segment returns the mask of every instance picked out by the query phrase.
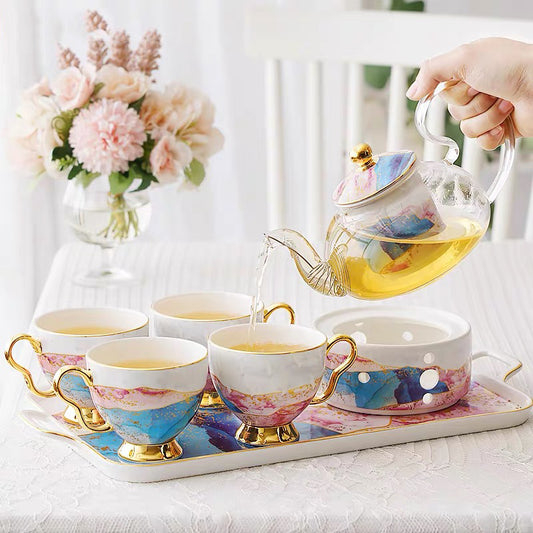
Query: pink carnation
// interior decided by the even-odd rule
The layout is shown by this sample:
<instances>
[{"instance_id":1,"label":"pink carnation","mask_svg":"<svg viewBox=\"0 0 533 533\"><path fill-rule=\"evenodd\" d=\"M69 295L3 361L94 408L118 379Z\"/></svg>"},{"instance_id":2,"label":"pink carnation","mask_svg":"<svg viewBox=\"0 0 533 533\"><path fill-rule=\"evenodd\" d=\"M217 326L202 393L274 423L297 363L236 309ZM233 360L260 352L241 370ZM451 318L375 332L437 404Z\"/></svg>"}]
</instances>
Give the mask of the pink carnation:
<instances>
[{"instance_id":1,"label":"pink carnation","mask_svg":"<svg viewBox=\"0 0 533 533\"><path fill-rule=\"evenodd\" d=\"M167 133L163 135L154 147L150 155L150 162L153 173L161 184L168 183L177 180L183 169L189 165L193 159L192 152L188 145L178 139L174 136Z\"/></svg>"},{"instance_id":2,"label":"pink carnation","mask_svg":"<svg viewBox=\"0 0 533 533\"><path fill-rule=\"evenodd\" d=\"M118 171L127 171L130 161L134 160L143 155L142 146L146 139L143 123L134 109L128 107L124 102L102 99L82 110L74 120L69 136L69 140L76 158L82 163L85 170L106 175Z\"/></svg>"}]
</instances>

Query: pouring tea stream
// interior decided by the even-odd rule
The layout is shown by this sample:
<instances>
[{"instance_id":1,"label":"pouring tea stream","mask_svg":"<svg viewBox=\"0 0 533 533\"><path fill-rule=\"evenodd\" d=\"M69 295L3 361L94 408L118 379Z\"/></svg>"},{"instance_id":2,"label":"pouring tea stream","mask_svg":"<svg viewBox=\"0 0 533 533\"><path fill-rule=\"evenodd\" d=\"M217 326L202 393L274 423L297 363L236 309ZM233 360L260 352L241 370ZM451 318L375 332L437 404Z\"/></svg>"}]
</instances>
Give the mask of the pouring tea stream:
<instances>
[{"instance_id":1,"label":"pouring tea stream","mask_svg":"<svg viewBox=\"0 0 533 533\"><path fill-rule=\"evenodd\" d=\"M415 123L418 131L425 140L447 146L449 150L442 161L418 161L413 151L404 151L374 155L367 144L359 145L350 153L355 168L338 186L333 196L338 211L331 221L326 235L325 260L321 257L303 235L290 229L278 229L267 233L266 237L273 245L280 244L288 248L301 276L309 286L321 293L332 296L351 296L363 299L382 299L405 293L428 284L452 268L472 250L486 232L490 218L490 205L498 195L510 173L514 158L515 140L512 121L508 117L505 123L505 143L501 150L499 171L487 192L483 191L468 172L454 164L459 154L458 146L452 139L435 135L428 131L426 124L427 114L431 101L441 91L455 82L440 83L434 91L419 102L415 114Z\"/></svg>"}]
</instances>

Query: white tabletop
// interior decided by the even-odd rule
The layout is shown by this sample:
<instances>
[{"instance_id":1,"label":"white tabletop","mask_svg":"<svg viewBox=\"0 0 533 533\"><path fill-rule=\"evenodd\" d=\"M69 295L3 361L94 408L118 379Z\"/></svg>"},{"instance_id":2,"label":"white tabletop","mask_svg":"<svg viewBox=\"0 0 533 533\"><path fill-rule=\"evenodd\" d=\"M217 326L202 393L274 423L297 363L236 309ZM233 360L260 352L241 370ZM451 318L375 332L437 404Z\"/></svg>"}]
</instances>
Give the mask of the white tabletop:
<instances>
[{"instance_id":1,"label":"white tabletop","mask_svg":"<svg viewBox=\"0 0 533 533\"><path fill-rule=\"evenodd\" d=\"M66 446L42 436L15 417L5 425L0 441L0 531L215 531L377 531L490 531L533 530L533 420L515 428L407 444L151 484L128 484L109 479ZM118 261L133 266L144 278L143 284L129 289L109 290L81 288L70 283L74 274L96 262L97 256L92 248L77 243L59 250L35 313L68 306L120 305L147 311L151 301L164 295L186 291L212 289L251 292L258 245L186 244L140 244L125 246L118 253ZM533 268L533 244L517 241L499 244L482 244L456 269L435 284L390 302L428 305L456 312L472 322L475 348L486 347L507 352L524 361L525 369L509 382L524 392L533 393ZM284 250L279 250L267 272L264 293L266 304L285 299L296 308L298 323L311 324L314 317L340 307L369 305L358 300L327 298L311 291L299 278ZM475 363L488 373L499 376L502 369L497 363L481 361ZM22 379L13 372L12 379L18 383L13 405L19 405L23 395ZM1 406L5 415L11 406Z\"/></svg>"}]
</instances>

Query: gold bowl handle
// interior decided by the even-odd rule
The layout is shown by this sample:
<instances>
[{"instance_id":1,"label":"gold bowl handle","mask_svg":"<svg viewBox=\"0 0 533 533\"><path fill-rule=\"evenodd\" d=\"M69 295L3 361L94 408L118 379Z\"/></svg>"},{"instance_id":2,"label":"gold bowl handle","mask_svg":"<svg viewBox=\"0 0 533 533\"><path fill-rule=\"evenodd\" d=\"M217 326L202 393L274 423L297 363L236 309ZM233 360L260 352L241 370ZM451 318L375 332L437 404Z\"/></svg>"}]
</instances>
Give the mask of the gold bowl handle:
<instances>
[{"instance_id":1,"label":"gold bowl handle","mask_svg":"<svg viewBox=\"0 0 533 533\"><path fill-rule=\"evenodd\" d=\"M68 374L76 374L81 377L87 386L90 387L93 385L91 371L72 365L67 365L59 369L54 376L53 385L53 389L60 398L69 405L73 407L76 413L78 422L87 429L94 432L102 432L110 430L112 426L107 423L96 425L89 424L84 417L81 409L76 402L66 397L61 389L61 379Z\"/></svg>"},{"instance_id":2,"label":"gold bowl handle","mask_svg":"<svg viewBox=\"0 0 533 533\"><path fill-rule=\"evenodd\" d=\"M281 302L279 303L273 304L265 309L263 317L264 322L268 322L268 320L272 314L274 312L279 309L285 309L289 314L290 320L290 324L295 324L295 312L293 308L288 304Z\"/></svg>"},{"instance_id":3,"label":"gold bowl handle","mask_svg":"<svg viewBox=\"0 0 533 533\"><path fill-rule=\"evenodd\" d=\"M28 334L22 334L13 338L8 348L5 352L5 356L6 360L12 367L23 375L26 384L29 390L34 394L41 397L53 397L55 393L53 388L44 391L37 388L35 384L30 371L26 368L15 361L13 355L13 349L18 342L25 340L29 342L35 354L42 355L42 346L40 341Z\"/></svg>"},{"instance_id":4,"label":"gold bowl handle","mask_svg":"<svg viewBox=\"0 0 533 533\"><path fill-rule=\"evenodd\" d=\"M327 341L328 343L326 351L326 356L334 345L340 342L347 342L350 346L350 354L342 363L333 370L328 383L322 394L317 396L311 401L311 405L319 404L327 400L333 393L341 376L352 364L356 360L358 355L357 350L357 346L354 340L350 336L344 335L336 335Z\"/></svg>"}]
</instances>

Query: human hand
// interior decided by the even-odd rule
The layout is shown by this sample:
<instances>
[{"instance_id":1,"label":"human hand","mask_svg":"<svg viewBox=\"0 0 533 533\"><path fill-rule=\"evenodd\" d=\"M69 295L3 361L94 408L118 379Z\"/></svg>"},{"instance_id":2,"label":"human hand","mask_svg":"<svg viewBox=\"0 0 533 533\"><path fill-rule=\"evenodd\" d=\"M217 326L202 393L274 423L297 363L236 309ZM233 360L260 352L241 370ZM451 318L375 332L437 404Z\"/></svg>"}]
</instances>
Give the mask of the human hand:
<instances>
[{"instance_id":1,"label":"human hand","mask_svg":"<svg viewBox=\"0 0 533 533\"><path fill-rule=\"evenodd\" d=\"M503 123L510 114L518 137L533 136L533 45L502 38L485 38L459 47L447 53L430 59L423 63L416 79L407 92L407 96L413 100L418 100L433 90L442 81L457 80L456 84L439 93L447 103L451 115L460 122L461 131L468 137L475 138L484 149L491 150L503 143L505 133Z\"/></svg>"}]
</instances>

